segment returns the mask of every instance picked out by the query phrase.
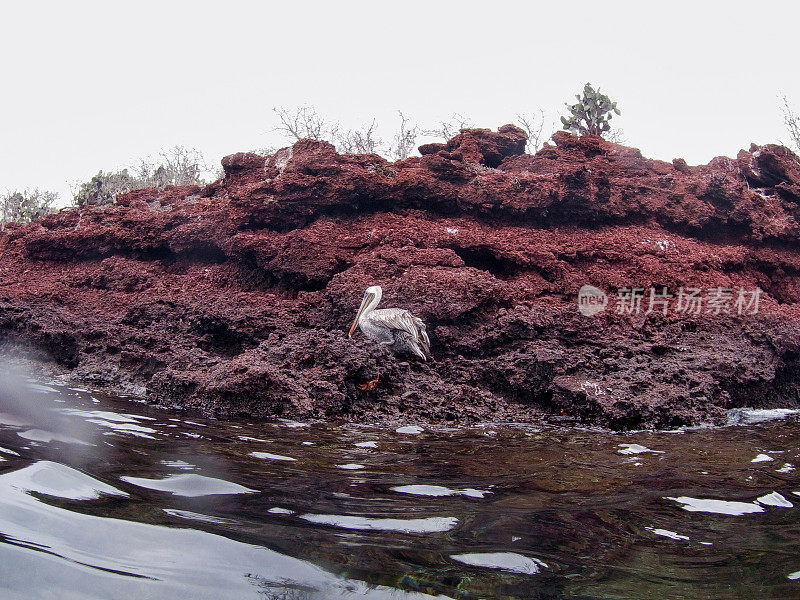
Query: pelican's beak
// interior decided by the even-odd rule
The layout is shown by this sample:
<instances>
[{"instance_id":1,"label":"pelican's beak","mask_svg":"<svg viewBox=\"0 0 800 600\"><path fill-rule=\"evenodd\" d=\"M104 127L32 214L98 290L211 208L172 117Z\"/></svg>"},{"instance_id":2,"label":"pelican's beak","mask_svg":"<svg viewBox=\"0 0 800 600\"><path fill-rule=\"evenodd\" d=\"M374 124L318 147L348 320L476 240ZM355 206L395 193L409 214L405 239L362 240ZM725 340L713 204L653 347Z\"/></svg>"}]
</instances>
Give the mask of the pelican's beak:
<instances>
[{"instance_id":1,"label":"pelican's beak","mask_svg":"<svg viewBox=\"0 0 800 600\"><path fill-rule=\"evenodd\" d=\"M352 334L356 328L364 311L368 305L372 297L372 294L365 294L364 298L361 304L354 321L350 329L348 335L349 339L352 335Z\"/></svg>"}]
</instances>

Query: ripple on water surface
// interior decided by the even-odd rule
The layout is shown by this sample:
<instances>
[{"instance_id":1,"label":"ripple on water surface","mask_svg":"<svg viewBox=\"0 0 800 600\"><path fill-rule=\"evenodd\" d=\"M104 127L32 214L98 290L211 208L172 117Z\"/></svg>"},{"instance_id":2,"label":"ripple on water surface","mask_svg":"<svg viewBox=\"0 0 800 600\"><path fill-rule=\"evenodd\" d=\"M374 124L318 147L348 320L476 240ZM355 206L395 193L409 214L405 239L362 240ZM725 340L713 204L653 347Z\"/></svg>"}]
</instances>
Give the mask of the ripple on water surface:
<instances>
[{"instance_id":1,"label":"ripple on water surface","mask_svg":"<svg viewBox=\"0 0 800 600\"><path fill-rule=\"evenodd\" d=\"M95 479L81 472L60 463L43 460L24 468L0 475L0 485L6 485L27 492L32 492L74 500L90 500L98 498L102 495L123 496L128 497L127 493Z\"/></svg>"},{"instance_id":2,"label":"ripple on water surface","mask_svg":"<svg viewBox=\"0 0 800 600\"><path fill-rule=\"evenodd\" d=\"M235 483L215 478L194 474L173 474L161 479L126 476L119 477L123 481L141 487L153 490L168 492L176 496L193 497L224 494L234 494L253 493L257 491Z\"/></svg>"},{"instance_id":3,"label":"ripple on water surface","mask_svg":"<svg viewBox=\"0 0 800 600\"><path fill-rule=\"evenodd\" d=\"M739 427L682 430L680 436L657 432L616 433L560 427L508 427L495 424L448 429L432 426L376 427L284 421L257 423L171 418L142 404L71 390L64 394L56 384L36 397L37 407L55 407L58 419L40 419L42 410L17 415L0 406L0 510L0 598L46 598L65 588L75 600L147 598L282 599L442 597L501 599L610 598L792 598L800 588L797 513L800 490L800 428L791 413L747 411L732 413Z\"/></svg>"},{"instance_id":4,"label":"ripple on water surface","mask_svg":"<svg viewBox=\"0 0 800 600\"><path fill-rule=\"evenodd\" d=\"M703 512L720 514L724 515L741 516L746 514L763 512L764 508L756 503L752 503L714 499L693 498L685 497L670 497L664 498L682 504L681 508L687 511L694 512Z\"/></svg>"},{"instance_id":5,"label":"ripple on water surface","mask_svg":"<svg viewBox=\"0 0 800 600\"><path fill-rule=\"evenodd\" d=\"M85 499L111 491L107 487L57 466L45 464L0 476L0 532L4 543L0 543L0 597L14 599L67 597L84 600L127 600L131 598L169 598L173 600L234 600L268 598L385 598L394 596L396 590L351 579L344 580L314 564L261 546L235 541L225 537L189 528L177 528L79 513L46 504L29 495L28 491L56 492L63 497ZM171 511L171 515L220 527L224 525L217 519L210 523L205 514ZM305 591L301 596L285 595L299 589ZM408 598L430 597L411 593ZM42 483L40 475L49 472ZM70 590L67 595L57 590Z\"/></svg>"},{"instance_id":6,"label":"ripple on water surface","mask_svg":"<svg viewBox=\"0 0 800 600\"><path fill-rule=\"evenodd\" d=\"M360 516L319 514L302 514L300 518L313 523L333 526L346 529L388 531L407 533L432 533L449 531L458 524L458 519L454 517L434 517L410 519L386 518L372 518Z\"/></svg>"},{"instance_id":7,"label":"ripple on water surface","mask_svg":"<svg viewBox=\"0 0 800 600\"><path fill-rule=\"evenodd\" d=\"M268 460L282 461L289 462L294 462L298 459L291 457L265 452L252 452L248 455L259 459Z\"/></svg>"},{"instance_id":8,"label":"ripple on water surface","mask_svg":"<svg viewBox=\"0 0 800 600\"><path fill-rule=\"evenodd\" d=\"M527 557L516 553L506 552L494 552L492 553L467 553L451 555L452 559L465 564L473 566L496 569L512 572L531 575L539 573L543 567L547 569L548 565L539 559Z\"/></svg>"},{"instance_id":9,"label":"ripple on water surface","mask_svg":"<svg viewBox=\"0 0 800 600\"><path fill-rule=\"evenodd\" d=\"M479 490L471 488L453 489L443 486L435 485L413 484L409 485L395 486L389 489L396 492L408 494L434 497L455 496L463 496L475 498L481 498L493 492L483 490Z\"/></svg>"}]
</instances>

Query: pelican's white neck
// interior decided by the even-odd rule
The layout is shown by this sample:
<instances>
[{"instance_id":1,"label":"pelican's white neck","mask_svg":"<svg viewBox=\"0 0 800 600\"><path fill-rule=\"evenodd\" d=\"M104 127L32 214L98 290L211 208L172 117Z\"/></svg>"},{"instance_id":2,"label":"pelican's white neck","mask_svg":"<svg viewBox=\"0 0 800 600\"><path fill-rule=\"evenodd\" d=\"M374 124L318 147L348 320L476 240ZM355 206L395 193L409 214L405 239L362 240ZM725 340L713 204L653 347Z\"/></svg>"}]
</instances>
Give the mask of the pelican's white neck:
<instances>
[{"instance_id":1,"label":"pelican's white neck","mask_svg":"<svg viewBox=\"0 0 800 600\"><path fill-rule=\"evenodd\" d=\"M365 294L354 321L348 333L348 337L351 337L354 330L369 313L377 306L381 299L382 295L382 290L380 286L370 286L365 292Z\"/></svg>"},{"instance_id":2,"label":"pelican's white neck","mask_svg":"<svg viewBox=\"0 0 800 600\"><path fill-rule=\"evenodd\" d=\"M375 309L380 302L382 297L382 288L379 286L372 286L366 289L363 303L363 309L360 313L360 318L365 318L371 311Z\"/></svg>"}]
</instances>

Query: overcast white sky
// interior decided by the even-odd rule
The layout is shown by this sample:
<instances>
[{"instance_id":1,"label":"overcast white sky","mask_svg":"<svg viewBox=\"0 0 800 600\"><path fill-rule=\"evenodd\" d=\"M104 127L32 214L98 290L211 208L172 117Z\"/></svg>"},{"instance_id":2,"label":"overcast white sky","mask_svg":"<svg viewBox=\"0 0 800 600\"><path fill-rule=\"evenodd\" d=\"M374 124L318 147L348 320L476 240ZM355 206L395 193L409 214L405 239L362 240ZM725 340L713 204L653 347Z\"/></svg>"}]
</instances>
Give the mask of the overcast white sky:
<instances>
[{"instance_id":1,"label":"overcast white sky","mask_svg":"<svg viewBox=\"0 0 800 600\"><path fill-rule=\"evenodd\" d=\"M275 128L273 107L309 104L349 128L376 117L386 139L395 132L398 108L422 125L431 125L460 112L476 126L496 128L522 114L544 109L553 123L587 80L601 87L623 110L617 121L628 144L657 159L683 157L691 164L705 163L716 155L733 156L751 143L788 141L778 104L783 93L800 110L799 30L800 1L547 2L402 1L398 2L249 2L239 1L3 2L0 33L0 191L37 187L57 191L66 199L74 185L99 171L121 168L176 144L197 148L213 163L233 152L286 144Z\"/></svg>"}]
</instances>

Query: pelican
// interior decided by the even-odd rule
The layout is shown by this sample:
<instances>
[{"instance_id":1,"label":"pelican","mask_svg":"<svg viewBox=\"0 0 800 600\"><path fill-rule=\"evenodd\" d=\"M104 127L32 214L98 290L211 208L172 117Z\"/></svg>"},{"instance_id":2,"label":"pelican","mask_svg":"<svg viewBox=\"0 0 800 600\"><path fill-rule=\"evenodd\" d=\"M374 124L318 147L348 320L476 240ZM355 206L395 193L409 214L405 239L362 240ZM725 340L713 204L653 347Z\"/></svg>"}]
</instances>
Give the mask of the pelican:
<instances>
[{"instance_id":1,"label":"pelican","mask_svg":"<svg viewBox=\"0 0 800 600\"><path fill-rule=\"evenodd\" d=\"M382 290L380 286L370 286L366 291L360 307L348 334L351 337L357 325L367 338L387 346L395 353L406 353L415 355L425 361L426 354L430 354L430 342L424 322L407 310L398 308L375 309L382 297Z\"/></svg>"}]
</instances>

